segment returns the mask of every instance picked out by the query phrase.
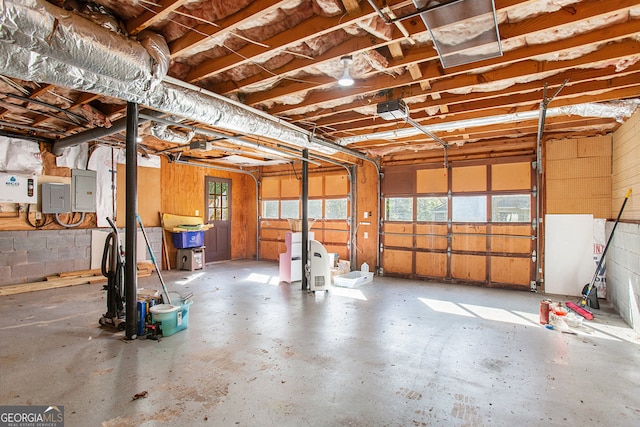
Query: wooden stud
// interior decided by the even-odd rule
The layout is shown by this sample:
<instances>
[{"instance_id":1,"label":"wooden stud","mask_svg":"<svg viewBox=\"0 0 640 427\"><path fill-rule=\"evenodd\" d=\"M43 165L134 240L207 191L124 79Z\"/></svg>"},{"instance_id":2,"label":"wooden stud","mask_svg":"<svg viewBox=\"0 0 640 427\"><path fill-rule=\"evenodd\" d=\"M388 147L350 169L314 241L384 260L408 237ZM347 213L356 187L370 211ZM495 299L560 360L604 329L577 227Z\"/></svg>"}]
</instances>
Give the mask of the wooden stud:
<instances>
[{"instance_id":1,"label":"wooden stud","mask_svg":"<svg viewBox=\"0 0 640 427\"><path fill-rule=\"evenodd\" d=\"M401 59L404 57L404 53L401 46L399 42L395 42L388 45L389 50L391 54L394 59Z\"/></svg>"},{"instance_id":2,"label":"wooden stud","mask_svg":"<svg viewBox=\"0 0 640 427\"><path fill-rule=\"evenodd\" d=\"M422 73L420 68L418 64L414 63L415 64L411 64L408 68L408 70L413 80L418 80L422 77Z\"/></svg>"},{"instance_id":3,"label":"wooden stud","mask_svg":"<svg viewBox=\"0 0 640 427\"><path fill-rule=\"evenodd\" d=\"M343 5L348 15L356 15L360 13L361 9L358 0L342 0Z\"/></svg>"}]
</instances>

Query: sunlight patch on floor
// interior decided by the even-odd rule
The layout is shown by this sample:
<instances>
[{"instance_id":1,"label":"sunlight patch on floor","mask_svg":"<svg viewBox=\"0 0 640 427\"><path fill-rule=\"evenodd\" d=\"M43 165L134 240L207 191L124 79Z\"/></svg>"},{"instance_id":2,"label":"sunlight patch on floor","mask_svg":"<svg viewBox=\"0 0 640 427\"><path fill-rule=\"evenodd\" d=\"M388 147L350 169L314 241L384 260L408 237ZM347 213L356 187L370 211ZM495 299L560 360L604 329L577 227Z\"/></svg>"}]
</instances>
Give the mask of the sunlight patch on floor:
<instances>
[{"instance_id":1,"label":"sunlight patch on floor","mask_svg":"<svg viewBox=\"0 0 640 427\"><path fill-rule=\"evenodd\" d=\"M424 298L417 298L426 305L433 310L438 312L443 313L458 315L469 317L474 317L473 315L455 303L448 301L437 300Z\"/></svg>"},{"instance_id":2,"label":"sunlight patch on floor","mask_svg":"<svg viewBox=\"0 0 640 427\"><path fill-rule=\"evenodd\" d=\"M358 289L339 287L331 287L331 294L333 295L345 297L355 299L366 301L367 299L363 292Z\"/></svg>"},{"instance_id":3,"label":"sunlight patch on floor","mask_svg":"<svg viewBox=\"0 0 640 427\"><path fill-rule=\"evenodd\" d=\"M508 323L519 324L529 326L531 323L519 316L504 309L499 308L467 304L459 304L464 308L475 314L480 318Z\"/></svg>"},{"instance_id":4,"label":"sunlight patch on floor","mask_svg":"<svg viewBox=\"0 0 640 427\"><path fill-rule=\"evenodd\" d=\"M246 280L252 282L265 284L274 285L276 286L279 285L280 281L278 276L272 276L263 274L255 273L251 273L247 278Z\"/></svg>"},{"instance_id":5,"label":"sunlight patch on floor","mask_svg":"<svg viewBox=\"0 0 640 427\"><path fill-rule=\"evenodd\" d=\"M200 273L194 273L189 276L183 280L179 281L177 281L174 283L181 285L185 285L194 280L198 278L203 276L206 273L202 272L198 272Z\"/></svg>"}]
</instances>

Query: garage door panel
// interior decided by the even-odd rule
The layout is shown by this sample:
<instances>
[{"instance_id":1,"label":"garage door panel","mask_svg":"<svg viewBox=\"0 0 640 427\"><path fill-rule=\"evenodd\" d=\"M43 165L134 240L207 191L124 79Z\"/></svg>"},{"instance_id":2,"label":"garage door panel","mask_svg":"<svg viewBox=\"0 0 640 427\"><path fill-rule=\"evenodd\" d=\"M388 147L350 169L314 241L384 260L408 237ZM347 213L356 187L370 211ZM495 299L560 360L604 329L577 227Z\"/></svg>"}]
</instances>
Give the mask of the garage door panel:
<instances>
[{"instance_id":1,"label":"garage door panel","mask_svg":"<svg viewBox=\"0 0 640 427\"><path fill-rule=\"evenodd\" d=\"M446 277L447 271L447 255L442 253L434 253L416 252L416 274L423 276L436 277L442 278Z\"/></svg>"},{"instance_id":2,"label":"garage door panel","mask_svg":"<svg viewBox=\"0 0 640 427\"><path fill-rule=\"evenodd\" d=\"M384 250L383 253L383 264L385 272L405 274L411 274L413 268L412 255L412 251Z\"/></svg>"},{"instance_id":3,"label":"garage door panel","mask_svg":"<svg viewBox=\"0 0 640 427\"><path fill-rule=\"evenodd\" d=\"M457 251L483 252L487 250L487 240L485 235L487 232L487 227L483 225L457 225L453 227L452 250Z\"/></svg>"},{"instance_id":4,"label":"garage door panel","mask_svg":"<svg viewBox=\"0 0 640 427\"><path fill-rule=\"evenodd\" d=\"M416 248L423 249L433 249L446 250L448 245L447 234L447 225L431 224L418 224L416 227Z\"/></svg>"},{"instance_id":5,"label":"garage door panel","mask_svg":"<svg viewBox=\"0 0 640 427\"><path fill-rule=\"evenodd\" d=\"M491 251L494 252L504 253L527 254L531 252L531 247L532 243L531 236L531 228L529 225L523 226L499 226L493 225L491 230L493 235L501 235L499 236L491 236Z\"/></svg>"},{"instance_id":6,"label":"garage door panel","mask_svg":"<svg viewBox=\"0 0 640 427\"><path fill-rule=\"evenodd\" d=\"M531 270L533 263L530 258L500 257L491 257L491 282L515 284L520 284L528 287L530 282Z\"/></svg>"},{"instance_id":7,"label":"garage door panel","mask_svg":"<svg viewBox=\"0 0 640 427\"><path fill-rule=\"evenodd\" d=\"M451 261L452 277L455 279L462 279L462 280L482 282L486 281L486 257L482 256L453 254L451 257Z\"/></svg>"},{"instance_id":8,"label":"garage door panel","mask_svg":"<svg viewBox=\"0 0 640 427\"><path fill-rule=\"evenodd\" d=\"M413 247L413 236L411 235L413 232L413 224L392 224L386 223L384 226L384 246L405 247L409 248Z\"/></svg>"}]
</instances>

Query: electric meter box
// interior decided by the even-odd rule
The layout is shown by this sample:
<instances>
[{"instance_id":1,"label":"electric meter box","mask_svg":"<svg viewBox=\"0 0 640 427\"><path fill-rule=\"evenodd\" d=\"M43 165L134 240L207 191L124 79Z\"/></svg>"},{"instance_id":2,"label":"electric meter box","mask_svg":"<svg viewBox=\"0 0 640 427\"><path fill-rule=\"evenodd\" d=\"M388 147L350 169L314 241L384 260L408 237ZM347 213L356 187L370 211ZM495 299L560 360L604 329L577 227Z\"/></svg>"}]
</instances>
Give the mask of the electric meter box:
<instances>
[{"instance_id":1,"label":"electric meter box","mask_svg":"<svg viewBox=\"0 0 640 427\"><path fill-rule=\"evenodd\" d=\"M0 173L0 203L20 203L37 204L38 200L38 196L37 175L27 175L11 174L2 172L4 173Z\"/></svg>"},{"instance_id":2,"label":"electric meter box","mask_svg":"<svg viewBox=\"0 0 640 427\"><path fill-rule=\"evenodd\" d=\"M74 212L96 212L96 171L88 170L74 169L72 170L71 193L71 210Z\"/></svg>"},{"instance_id":3,"label":"electric meter box","mask_svg":"<svg viewBox=\"0 0 640 427\"><path fill-rule=\"evenodd\" d=\"M41 212L45 214L51 214L68 213L71 211L70 206L70 184L52 183L43 183L41 187Z\"/></svg>"}]
</instances>

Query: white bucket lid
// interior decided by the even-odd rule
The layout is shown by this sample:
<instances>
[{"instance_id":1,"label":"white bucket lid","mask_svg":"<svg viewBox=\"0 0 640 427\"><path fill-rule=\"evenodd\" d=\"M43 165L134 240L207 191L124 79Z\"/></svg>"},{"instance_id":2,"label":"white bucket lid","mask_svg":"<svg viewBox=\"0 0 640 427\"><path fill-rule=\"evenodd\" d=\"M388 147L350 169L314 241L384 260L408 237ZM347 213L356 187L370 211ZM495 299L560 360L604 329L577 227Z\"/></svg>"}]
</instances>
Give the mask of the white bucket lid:
<instances>
[{"instance_id":1,"label":"white bucket lid","mask_svg":"<svg viewBox=\"0 0 640 427\"><path fill-rule=\"evenodd\" d=\"M173 312L178 310L181 307L168 304L158 304L150 308L150 312L154 314L164 314Z\"/></svg>"}]
</instances>

